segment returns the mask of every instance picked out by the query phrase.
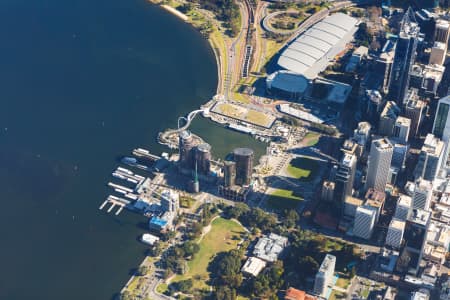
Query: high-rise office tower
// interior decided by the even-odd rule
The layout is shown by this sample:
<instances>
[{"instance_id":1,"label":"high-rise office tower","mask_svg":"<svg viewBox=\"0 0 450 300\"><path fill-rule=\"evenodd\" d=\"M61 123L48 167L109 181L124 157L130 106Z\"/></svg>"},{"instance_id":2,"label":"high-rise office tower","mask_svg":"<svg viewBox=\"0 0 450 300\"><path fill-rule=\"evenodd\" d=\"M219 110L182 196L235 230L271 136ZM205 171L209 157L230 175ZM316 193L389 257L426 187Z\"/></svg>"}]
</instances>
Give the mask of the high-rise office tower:
<instances>
[{"instance_id":1,"label":"high-rise office tower","mask_svg":"<svg viewBox=\"0 0 450 300\"><path fill-rule=\"evenodd\" d=\"M422 259L424 246L426 242L428 229L430 222L431 218L431 214L430 212L418 209L413 209L411 214L406 223L405 231L404 235L405 245L404 251L407 252L410 259L408 265L408 271L415 275L419 269L420 263Z\"/></svg>"},{"instance_id":2,"label":"high-rise office tower","mask_svg":"<svg viewBox=\"0 0 450 300\"><path fill-rule=\"evenodd\" d=\"M400 114L401 110L397 105L396 103L392 101L388 101L382 111L380 118L378 131L380 135L385 136L391 136L392 134L395 123Z\"/></svg>"},{"instance_id":3,"label":"high-rise office tower","mask_svg":"<svg viewBox=\"0 0 450 300\"><path fill-rule=\"evenodd\" d=\"M401 170L405 168L405 163L407 154L409 149L408 145L397 143L394 141L392 141L393 147L394 147L393 152L392 160L391 162L391 166L399 170Z\"/></svg>"},{"instance_id":4,"label":"high-rise office tower","mask_svg":"<svg viewBox=\"0 0 450 300\"><path fill-rule=\"evenodd\" d=\"M233 151L234 160L236 164L236 176L235 181L237 185L246 185L250 184L253 171L253 163L254 153L252 149L246 148L238 148Z\"/></svg>"},{"instance_id":5,"label":"high-rise office tower","mask_svg":"<svg viewBox=\"0 0 450 300\"><path fill-rule=\"evenodd\" d=\"M236 163L233 161L225 161L224 164L224 185L225 187L229 187L235 185L236 171Z\"/></svg>"},{"instance_id":6,"label":"high-rise office tower","mask_svg":"<svg viewBox=\"0 0 450 300\"><path fill-rule=\"evenodd\" d=\"M334 198L335 182L329 181L324 181L322 185L321 198L324 201L328 202L332 202Z\"/></svg>"},{"instance_id":7,"label":"high-rise office tower","mask_svg":"<svg viewBox=\"0 0 450 300\"><path fill-rule=\"evenodd\" d=\"M399 142L405 144L407 143L409 136L410 129L411 125L411 120L408 118L404 118L406 117L399 116L396 120L394 126L392 136Z\"/></svg>"},{"instance_id":8,"label":"high-rise office tower","mask_svg":"<svg viewBox=\"0 0 450 300\"><path fill-rule=\"evenodd\" d=\"M368 206L362 206L357 208L354 223L353 234L357 237L365 239L370 239L372 235L375 226L376 220L376 212L375 208Z\"/></svg>"},{"instance_id":9,"label":"high-rise office tower","mask_svg":"<svg viewBox=\"0 0 450 300\"><path fill-rule=\"evenodd\" d=\"M383 47L381 52L379 56L375 61L374 66L375 71L379 74L383 74L383 78L382 93L387 94L389 90L390 79L391 77L392 65L394 60L395 54L396 41L389 39Z\"/></svg>"},{"instance_id":10,"label":"high-rise office tower","mask_svg":"<svg viewBox=\"0 0 450 300\"><path fill-rule=\"evenodd\" d=\"M427 211L430 209L432 194L432 189L433 187L431 182L421 178L417 180L416 179L414 193L412 199L412 208L415 209L419 209Z\"/></svg>"},{"instance_id":11,"label":"high-rise office tower","mask_svg":"<svg viewBox=\"0 0 450 300\"><path fill-rule=\"evenodd\" d=\"M448 44L449 38L450 29L450 25L448 21L442 19L438 19L440 20L437 20L435 25L434 40L436 42L440 42L446 44Z\"/></svg>"},{"instance_id":12,"label":"high-rise office tower","mask_svg":"<svg viewBox=\"0 0 450 300\"><path fill-rule=\"evenodd\" d=\"M422 178L426 180L433 181L436 177L442 165L445 153L445 143L438 138L437 138L432 134L428 134L422 147L420 152L419 157L414 173L415 178Z\"/></svg>"},{"instance_id":13,"label":"high-rise office tower","mask_svg":"<svg viewBox=\"0 0 450 300\"><path fill-rule=\"evenodd\" d=\"M405 116L411 120L410 134L409 138L412 138L418 135L420 125L425 114L426 103L424 101L420 100L417 94L417 89L410 89L408 92L406 105L405 108Z\"/></svg>"},{"instance_id":14,"label":"high-rise office tower","mask_svg":"<svg viewBox=\"0 0 450 300\"><path fill-rule=\"evenodd\" d=\"M403 221L393 218L390 223L387 234L386 239L386 245L388 245L396 249L399 249L401 245L404 233L405 227L405 221Z\"/></svg>"},{"instance_id":15,"label":"high-rise office tower","mask_svg":"<svg viewBox=\"0 0 450 300\"><path fill-rule=\"evenodd\" d=\"M332 281L334 273L336 261L336 257L327 253L316 275L314 285L314 293L321 296L325 296L326 293Z\"/></svg>"},{"instance_id":16,"label":"high-rise office tower","mask_svg":"<svg viewBox=\"0 0 450 300\"><path fill-rule=\"evenodd\" d=\"M450 95L440 99L438 105L437 110L434 121L432 133L438 138L442 139L444 142L448 142L450 138L450 119L449 115L450 109Z\"/></svg>"},{"instance_id":17,"label":"high-rise office tower","mask_svg":"<svg viewBox=\"0 0 450 300\"><path fill-rule=\"evenodd\" d=\"M395 214L395 218L400 220L405 221L409 218L412 211L412 198L409 196L402 194L398 197Z\"/></svg>"},{"instance_id":18,"label":"high-rise office tower","mask_svg":"<svg viewBox=\"0 0 450 300\"><path fill-rule=\"evenodd\" d=\"M373 188L376 190L384 192L387 181L388 181L389 171L393 154L393 146L387 139L383 138L372 141L368 162L368 166L365 189Z\"/></svg>"},{"instance_id":19,"label":"high-rise office tower","mask_svg":"<svg viewBox=\"0 0 450 300\"><path fill-rule=\"evenodd\" d=\"M195 161L197 165L197 168L199 173L204 175L208 175L210 171L211 150L211 146L206 143L202 143L204 144L199 144L195 149Z\"/></svg>"},{"instance_id":20,"label":"high-rise office tower","mask_svg":"<svg viewBox=\"0 0 450 300\"><path fill-rule=\"evenodd\" d=\"M416 22L413 10L410 8L406 11L401 23L400 30L396 48L392 71L389 94L391 99L397 102L401 106L403 106L409 85L410 73L412 66L414 63L416 55L416 51L420 29L417 22Z\"/></svg>"},{"instance_id":21,"label":"high-rise office tower","mask_svg":"<svg viewBox=\"0 0 450 300\"><path fill-rule=\"evenodd\" d=\"M435 42L431 50L429 61L429 64L443 65L445 61L446 57L447 49L447 44L440 42Z\"/></svg>"},{"instance_id":22,"label":"high-rise office tower","mask_svg":"<svg viewBox=\"0 0 450 300\"><path fill-rule=\"evenodd\" d=\"M370 137L371 127L370 123L366 122L359 122L358 125L357 129L354 130L353 140L358 144L357 155L359 157L361 157L365 151L367 147Z\"/></svg>"},{"instance_id":23,"label":"high-rise office tower","mask_svg":"<svg viewBox=\"0 0 450 300\"><path fill-rule=\"evenodd\" d=\"M339 165L339 167L335 177L335 181L334 196L336 201L340 203L343 209L344 200L347 196L352 196L352 191L355 174L357 161L356 156L348 153L344 153L344 155Z\"/></svg>"},{"instance_id":24,"label":"high-rise office tower","mask_svg":"<svg viewBox=\"0 0 450 300\"><path fill-rule=\"evenodd\" d=\"M194 166L194 161L193 148L195 147L194 140L192 134L188 131L184 130L186 131L181 131L179 134L179 163L182 168L192 169Z\"/></svg>"}]
</instances>

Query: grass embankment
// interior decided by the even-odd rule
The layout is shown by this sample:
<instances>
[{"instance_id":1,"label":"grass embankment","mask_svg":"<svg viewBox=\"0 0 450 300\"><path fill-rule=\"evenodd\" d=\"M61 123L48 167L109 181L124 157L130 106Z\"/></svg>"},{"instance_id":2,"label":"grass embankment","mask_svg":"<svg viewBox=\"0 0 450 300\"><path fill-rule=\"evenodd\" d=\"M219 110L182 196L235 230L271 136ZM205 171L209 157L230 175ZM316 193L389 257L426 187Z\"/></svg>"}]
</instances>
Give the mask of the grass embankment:
<instances>
[{"instance_id":1,"label":"grass embankment","mask_svg":"<svg viewBox=\"0 0 450 300\"><path fill-rule=\"evenodd\" d=\"M237 245L241 239L241 235L245 233L245 231L243 227L234 221L224 219L219 217L212 222L210 230L201 240L199 244L200 248L199 252L195 255L194 259L188 261L188 270L186 274L176 276L174 282L185 280L191 278L194 282L193 288L203 289L208 288L207 282L209 278L209 274L207 270L209 264L213 257L219 252L228 251L237 247Z\"/></svg>"},{"instance_id":2,"label":"grass embankment","mask_svg":"<svg viewBox=\"0 0 450 300\"><path fill-rule=\"evenodd\" d=\"M281 189L276 189L270 196L268 199L268 205L273 208L278 209L294 209L298 206L299 202L299 201L303 201L303 198L299 195L295 195L293 191L289 190Z\"/></svg>"},{"instance_id":3,"label":"grass embankment","mask_svg":"<svg viewBox=\"0 0 450 300\"><path fill-rule=\"evenodd\" d=\"M318 143L320 138L320 134L313 132L308 132L303 139L303 143L305 146L310 147L314 146Z\"/></svg>"},{"instance_id":4,"label":"grass embankment","mask_svg":"<svg viewBox=\"0 0 450 300\"><path fill-rule=\"evenodd\" d=\"M298 179L301 181L311 181L314 177L318 169L318 162L312 159L301 157L291 160L287 168L287 173L296 179Z\"/></svg>"}]
</instances>

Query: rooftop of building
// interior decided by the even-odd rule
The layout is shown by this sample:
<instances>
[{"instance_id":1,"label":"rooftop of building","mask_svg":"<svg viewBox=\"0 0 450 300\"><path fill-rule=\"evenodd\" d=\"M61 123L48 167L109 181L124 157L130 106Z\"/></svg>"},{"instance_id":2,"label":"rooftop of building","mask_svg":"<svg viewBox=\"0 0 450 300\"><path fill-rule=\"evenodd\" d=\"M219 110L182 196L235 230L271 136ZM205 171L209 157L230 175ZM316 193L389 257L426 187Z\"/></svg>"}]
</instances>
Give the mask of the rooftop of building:
<instances>
[{"instance_id":1,"label":"rooftop of building","mask_svg":"<svg viewBox=\"0 0 450 300\"><path fill-rule=\"evenodd\" d=\"M433 48L441 50L446 50L446 44L441 42L436 41L435 43L434 41Z\"/></svg>"},{"instance_id":2,"label":"rooftop of building","mask_svg":"<svg viewBox=\"0 0 450 300\"><path fill-rule=\"evenodd\" d=\"M348 204L360 207L364 202L362 199L357 198L349 196L348 195L345 199L345 203Z\"/></svg>"},{"instance_id":3,"label":"rooftop of building","mask_svg":"<svg viewBox=\"0 0 450 300\"><path fill-rule=\"evenodd\" d=\"M279 70L269 75L266 80L267 85L270 90L274 88L293 93L303 94L307 89L310 83L310 81L305 77L294 72L289 71L285 70Z\"/></svg>"},{"instance_id":4,"label":"rooftop of building","mask_svg":"<svg viewBox=\"0 0 450 300\"><path fill-rule=\"evenodd\" d=\"M344 153L343 158L342 156L341 164L347 167L351 167L351 166L356 160L356 156L352 154L348 153Z\"/></svg>"},{"instance_id":5,"label":"rooftop of building","mask_svg":"<svg viewBox=\"0 0 450 300\"><path fill-rule=\"evenodd\" d=\"M248 148L237 148L233 150L233 154L235 155L242 156L252 156L254 152L253 151L252 149Z\"/></svg>"},{"instance_id":6,"label":"rooftop of building","mask_svg":"<svg viewBox=\"0 0 450 300\"><path fill-rule=\"evenodd\" d=\"M449 225L439 222L432 220L428 228L427 241L432 242L430 243L442 244L446 246L447 246L448 242L450 239L450 229Z\"/></svg>"},{"instance_id":7,"label":"rooftop of building","mask_svg":"<svg viewBox=\"0 0 450 300\"><path fill-rule=\"evenodd\" d=\"M291 287L286 290L285 298L283 299L288 300L316 300L317 298L313 296L308 294L305 291L299 290Z\"/></svg>"},{"instance_id":8,"label":"rooftop of building","mask_svg":"<svg viewBox=\"0 0 450 300\"><path fill-rule=\"evenodd\" d=\"M358 20L342 13L336 13L327 17L314 25L298 37L282 52L278 62L279 66L285 69L296 73L301 74L310 79L316 78L318 74L326 65L333 57L328 57L329 53L342 42L349 33L356 31L356 27ZM344 44L339 46L343 48Z\"/></svg>"},{"instance_id":9,"label":"rooftop of building","mask_svg":"<svg viewBox=\"0 0 450 300\"><path fill-rule=\"evenodd\" d=\"M420 178L415 181L415 191L427 191L431 192L433 188L432 182L424 179L422 178Z\"/></svg>"},{"instance_id":10,"label":"rooftop of building","mask_svg":"<svg viewBox=\"0 0 450 300\"><path fill-rule=\"evenodd\" d=\"M324 186L328 188L333 189L335 186L335 182L331 181L325 181L323 182L323 186Z\"/></svg>"},{"instance_id":11,"label":"rooftop of building","mask_svg":"<svg viewBox=\"0 0 450 300\"><path fill-rule=\"evenodd\" d=\"M256 257L249 257L243 266L241 270L243 272L250 274L255 277L263 270L267 263L261 259L260 259Z\"/></svg>"},{"instance_id":12,"label":"rooftop of building","mask_svg":"<svg viewBox=\"0 0 450 300\"><path fill-rule=\"evenodd\" d=\"M422 151L427 151L427 152L431 151L434 152L437 150L441 150L438 148L442 148L442 147L444 143L438 138L433 135L434 134L429 133L426 137L424 143L423 148L422 146Z\"/></svg>"},{"instance_id":13,"label":"rooftop of building","mask_svg":"<svg viewBox=\"0 0 450 300\"><path fill-rule=\"evenodd\" d=\"M365 206L365 205L357 208L357 215L358 215L362 214L371 216L376 214L376 212L374 208L370 206Z\"/></svg>"},{"instance_id":14,"label":"rooftop of building","mask_svg":"<svg viewBox=\"0 0 450 300\"><path fill-rule=\"evenodd\" d=\"M324 272L328 271L331 266L332 268L332 264L335 264L336 260L336 256L329 254L327 254L323 260L321 265L319 269L319 272Z\"/></svg>"},{"instance_id":15,"label":"rooftop of building","mask_svg":"<svg viewBox=\"0 0 450 300\"><path fill-rule=\"evenodd\" d=\"M413 209L409 219L409 221L420 225L425 226L429 221L431 214L429 211L427 211L419 209Z\"/></svg>"},{"instance_id":16,"label":"rooftop of building","mask_svg":"<svg viewBox=\"0 0 450 300\"><path fill-rule=\"evenodd\" d=\"M353 154L355 151L357 147L357 143L350 139L346 139L344 142L342 147L341 150L348 153Z\"/></svg>"},{"instance_id":17,"label":"rooftop of building","mask_svg":"<svg viewBox=\"0 0 450 300\"><path fill-rule=\"evenodd\" d=\"M406 222L393 218L390 223L389 228L392 228L397 229L403 231L405 228Z\"/></svg>"},{"instance_id":18,"label":"rooftop of building","mask_svg":"<svg viewBox=\"0 0 450 300\"><path fill-rule=\"evenodd\" d=\"M286 246L288 239L285 237L272 233L271 232L268 236L264 236L260 238L255 246L253 253L256 257L260 258L266 261L273 262L277 260L279 256Z\"/></svg>"},{"instance_id":19,"label":"rooftop of building","mask_svg":"<svg viewBox=\"0 0 450 300\"><path fill-rule=\"evenodd\" d=\"M374 203L380 203L381 206L384 202L386 198L386 194L385 192L376 190L372 188L369 188L366 193L365 195L365 199L368 201L372 201Z\"/></svg>"},{"instance_id":20,"label":"rooftop of building","mask_svg":"<svg viewBox=\"0 0 450 300\"><path fill-rule=\"evenodd\" d=\"M383 149L392 149L393 147L389 140L385 138L380 138L382 139L375 140L374 139L373 144L376 148Z\"/></svg>"},{"instance_id":21,"label":"rooftop of building","mask_svg":"<svg viewBox=\"0 0 450 300\"><path fill-rule=\"evenodd\" d=\"M388 101L385 106L381 114L381 117L385 117L393 119L397 119L401 111L401 110L397 105L396 103L392 101Z\"/></svg>"},{"instance_id":22,"label":"rooftop of building","mask_svg":"<svg viewBox=\"0 0 450 300\"><path fill-rule=\"evenodd\" d=\"M404 126L410 126L411 122L411 119L401 116L398 116L396 120L396 124L398 124Z\"/></svg>"},{"instance_id":23,"label":"rooftop of building","mask_svg":"<svg viewBox=\"0 0 450 300\"><path fill-rule=\"evenodd\" d=\"M412 199L411 197L407 195L401 194L399 198L398 199L397 205L400 205L406 207L411 207L412 203Z\"/></svg>"},{"instance_id":24,"label":"rooftop of building","mask_svg":"<svg viewBox=\"0 0 450 300\"><path fill-rule=\"evenodd\" d=\"M446 20L442 19L438 19L437 21L436 19L436 25L435 23L436 28L448 29L447 30L450 28L450 23Z\"/></svg>"}]
</instances>

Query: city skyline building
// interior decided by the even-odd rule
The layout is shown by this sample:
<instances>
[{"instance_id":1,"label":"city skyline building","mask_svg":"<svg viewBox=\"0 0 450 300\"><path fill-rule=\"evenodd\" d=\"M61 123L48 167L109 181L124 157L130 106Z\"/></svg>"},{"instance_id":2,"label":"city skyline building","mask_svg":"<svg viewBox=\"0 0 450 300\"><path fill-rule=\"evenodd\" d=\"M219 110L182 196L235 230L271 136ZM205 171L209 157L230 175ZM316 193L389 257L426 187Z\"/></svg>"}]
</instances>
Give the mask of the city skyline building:
<instances>
[{"instance_id":1,"label":"city skyline building","mask_svg":"<svg viewBox=\"0 0 450 300\"><path fill-rule=\"evenodd\" d=\"M414 175L416 179L421 178L426 180L433 181L436 177L442 165L445 153L445 143L438 138L437 138L432 134L428 134L425 139L424 143L421 149L416 167L414 171Z\"/></svg>"},{"instance_id":2,"label":"city skyline building","mask_svg":"<svg viewBox=\"0 0 450 300\"><path fill-rule=\"evenodd\" d=\"M352 155L348 153L344 153L344 155L339 165L337 172L335 176L335 181L334 196L335 200L341 204L341 208L343 209L344 202L346 197L352 195L352 191L353 185L356 169L357 160L355 155Z\"/></svg>"},{"instance_id":3,"label":"city skyline building","mask_svg":"<svg viewBox=\"0 0 450 300\"><path fill-rule=\"evenodd\" d=\"M420 32L420 28L414 16L414 12L410 6L403 16L400 27L392 70L389 94L391 99L395 101L399 106L403 106L409 85L411 68L415 60L418 41L418 36Z\"/></svg>"},{"instance_id":4,"label":"city skyline building","mask_svg":"<svg viewBox=\"0 0 450 300\"><path fill-rule=\"evenodd\" d=\"M406 224L405 221L400 220L393 218L390 223L387 234L386 239L386 245L390 246L395 249L399 249L402 243L405 227Z\"/></svg>"},{"instance_id":5,"label":"city skyline building","mask_svg":"<svg viewBox=\"0 0 450 300\"><path fill-rule=\"evenodd\" d=\"M368 164L365 189L367 190L370 188L384 192L388 179L391 162L393 154L393 146L387 139L383 138L372 141L369 157Z\"/></svg>"},{"instance_id":6,"label":"city skyline building","mask_svg":"<svg viewBox=\"0 0 450 300\"><path fill-rule=\"evenodd\" d=\"M357 237L367 240L371 238L375 226L376 220L376 209L372 207L368 206L362 206L357 208L354 223L353 234Z\"/></svg>"},{"instance_id":7,"label":"city skyline building","mask_svg":"<svg viewBox=\"0 0 450 300\"><path fill-rule=\"evenodd\" d=\"M250 185L253 171L253 165L254 153L252 149L246 148L236 148L233 152L234 161L236 166L236 172L235 183L238 185Z\"/></svg>"},{"instance_id":8,"label":"city skyline building","mask_svg":"<svg viewBox=\"0 0 450 300\"><path fill-rule=\"evenodd\" d=\"M322 262L318 271L315 277L314 288L314 292L316 295L325 296L328 290L333 278L335 269L336 261L336 257L332 255L327 254Z\"/></svg>"}]
</instances>

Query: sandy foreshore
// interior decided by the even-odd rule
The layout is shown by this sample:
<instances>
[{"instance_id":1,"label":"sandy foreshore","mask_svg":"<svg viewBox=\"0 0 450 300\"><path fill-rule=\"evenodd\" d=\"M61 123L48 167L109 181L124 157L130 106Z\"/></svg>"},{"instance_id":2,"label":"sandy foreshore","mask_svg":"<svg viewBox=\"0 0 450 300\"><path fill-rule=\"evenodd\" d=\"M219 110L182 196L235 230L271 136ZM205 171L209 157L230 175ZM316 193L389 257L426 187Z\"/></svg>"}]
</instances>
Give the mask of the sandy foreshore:
<instances>
[{"instance_id":1,"label":"sandy foreshore","mask_svg":"<svg viewBox=\"0 0 450 300\"><path fill-rule=\"evenodd\" d=\"M176 9L170 6L163 4L164 5L159 5L171 13L178 17L184 21L188 21L188 16L187 16Z\"/></svg>"}]
</instances>

